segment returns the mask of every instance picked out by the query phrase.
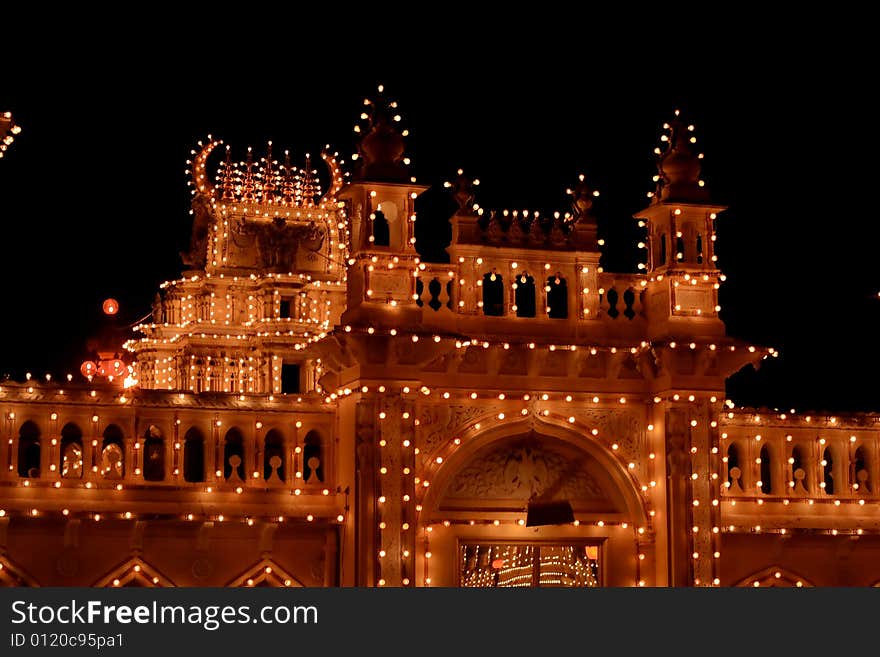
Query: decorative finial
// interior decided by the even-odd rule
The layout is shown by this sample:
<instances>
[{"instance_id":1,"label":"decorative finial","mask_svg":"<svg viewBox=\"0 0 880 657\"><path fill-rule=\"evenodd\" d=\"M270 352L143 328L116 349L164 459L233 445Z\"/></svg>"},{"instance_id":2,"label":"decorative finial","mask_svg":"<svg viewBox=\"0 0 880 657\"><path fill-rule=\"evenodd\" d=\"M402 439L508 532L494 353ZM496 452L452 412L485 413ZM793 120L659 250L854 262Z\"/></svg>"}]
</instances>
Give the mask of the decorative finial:
<instances>
[{"instance_id":1,"label":"decorative finial","mask_svg":"<svg viewBox=\"0 0 880 657\"><path fill-rule=\"evenodd\" d=\"M314 172L311 167L310 153L306 153L305 158L305 165L300 178L300 184L301 204L308 207L314 206L317 189L316 182L314 176Z\"/></svg>"},{"instance_id":2,"label":"decorative finial","mask_svg":"<svg viewBox=\"0 0 880 657\"><path fill-rule=\"evenodd\" d=\"M281 192L281 200L283 205L288 206L294 205L296 196L295 187L294 168L291 167L290 155L288 150L285 150L285 156L283 168L283 172Z\"/></svg>"},{"instance_id":3,"label":"decorative finial","mask_svg":"<svg viewBox=\"0 0 880 657\"><path fill-rule=\"evenodd\" d=\"M268 141L266 157L263 160L263 165L260 172L261 180L261 188L262 190L261 199L264 204L269 204L274 203L275 199L276 180L277 174L274 168L275 163L272 158L272 141Z\"/></svg>"},{"instance_id":4,"label":"decorative finial","mask_svg":"<svg viewBox=\"0 0 880 657\"><path fill-rule=\"evenodd\" d=\"M572 214L577 222L586 221L594 221L591 215L591 211L594 197L599 197L599 192L593 189L586 181L585 175L580 174L578 178L578 182L573 189L566 190L569 195L572 196Z\"/></svg>"},{"instance_id":5,"label":"decorative finial","mask_svg":"<svg viewBox=\"0 0 880 657\"><path fill-rule=\"evenodd\" d=\"M457 176L453 182L444 182L444 188L451 188L453 197L459 206L459 214L473 214L475 194L475 187L479 185L479 179L474 179L464 174L463 169L458 169Z\"/></svg>"},{"instance_id":6,"label":"decorative finial","mask_svg":"<svg viewBox=\"0 0 880 657\"><path fill-rule=\"evenodd\" d=\"M235 173L231 158L231 149L227 144L225 160L222 166L221 181L221 200L226 201L234 201L235 177Z\"/></svg>"},{"instance_id":7,"label":"decorative finial","mask_svg":"<svg viewBox=\"0 0 880 657\"><path fill-rule=\"evenodd\" d=\"M661 140L666 143L666 150L654 149L658 156L658 175L655 179L657 183L657 188L653 196L654 202L666 201L671 202L697 203L709 201L709 193L700 177L702 155L693 153L692 144L696 143L696 137L692 134L695 126L686 124L680 117L680 110L675 110L673 120L663 126L670 133L662 135Z\"/></svg>"},{"instance_id":8,"label":"decorative finial","mask_svg":"<svg viewBox=\"0 0 880 657\"><path fill-rule=\"evenodd\" d=\"M364 131L358 125L355 131L361 134L366 133L358 144L358 163L354 179L401 182L408 182L410 175L405 167L404 148L404 137L407 131L399 132L397 125L401 120L401 115L397 111L397 103L384 97L384 85L378 85L379 94L375 98L367 100L361 117L366 117L367 125Z\"/></svg>"},{"instance_id":9,"label":"decorative finial","mask_svg":"<svg viewBox=\"0 0 880 657\"><path fill-rule=\"evenodd\" d=\"M245 164L245 173L242 186L241 201L247 203L253 203L256 201L255 188L256 190L253 171L253 159L252 148L248 146L247 158Z\"/></svg>"}]
</instances>

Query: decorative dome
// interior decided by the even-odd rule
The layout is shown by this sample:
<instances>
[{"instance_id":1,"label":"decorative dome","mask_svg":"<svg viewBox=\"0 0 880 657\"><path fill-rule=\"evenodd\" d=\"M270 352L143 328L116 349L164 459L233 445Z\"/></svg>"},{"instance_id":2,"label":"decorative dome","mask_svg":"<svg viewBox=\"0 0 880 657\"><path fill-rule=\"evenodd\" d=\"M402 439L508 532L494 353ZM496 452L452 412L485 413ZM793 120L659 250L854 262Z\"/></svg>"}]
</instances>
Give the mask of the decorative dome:
<instances>
[{"instance_id":1,"label":"decorative dome","mask_svg":"<svg viewBox=\"0 0 880 657\"><path fill-rule=\"evenodd\" d=\"M409 162L404 156L404 138L408 132L398 130L397 124L402 120L397 110L397 101L391 101L384 96L384 88L381 84L378 88L378 95L373 99L364 99L365 109L360 118L367 121L366 130L362 131L359 125L354 128L357 133L366 132L358 145L358 165L355 172L355 179L394 182L409 182L410 175L405 166Z\"/></svg>"},{"instance_id":2,"label":"decorative dome","mask_svg":"<svg viewBox=\"0 0 880 657\"><path fill-rule=\"evenodd\" d=\"M685 124L680 118L680 111L676 109L674 118L670 123L664 124L664 129L669 130L669 134L660 138L667 143L666 150L661 152L658 148L658 175L656 179L658 188L654 196L655 202L665 201L672 202L705 202L709 200L708 190L700 178L702 154L694 154L690 146L697 141L693 134L694 126Z\"/></svg>"}]
</instances>

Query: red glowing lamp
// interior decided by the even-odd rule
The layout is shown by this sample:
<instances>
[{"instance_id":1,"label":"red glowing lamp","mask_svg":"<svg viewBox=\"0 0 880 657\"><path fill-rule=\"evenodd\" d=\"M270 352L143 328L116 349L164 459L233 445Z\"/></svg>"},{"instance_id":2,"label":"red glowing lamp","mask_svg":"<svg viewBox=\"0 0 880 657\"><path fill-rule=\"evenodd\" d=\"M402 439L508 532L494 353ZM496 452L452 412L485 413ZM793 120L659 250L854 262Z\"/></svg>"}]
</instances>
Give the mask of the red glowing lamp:
<instances>
[{"instance_id":1,"label":"red glowing lamp","mask_svg":"<svg viewBox=\"0 0 880 657\"><path fill-rule=\"evenodd\" d=\"M102 307L104 313L108 315L114 315L118 312L119 308L119 304L116 300L112 298L108 298L103 302Z\"/></svg>"},{"instance_id":2,"label":"red glowing lamp","mask_svg":"<svg viewBox=\"0 0 880 657\"><path fill-rule=\"evenodd\" d=\"M82 363L80 370L83 375L87 377L94 376L98 369L96 365L93 361L86 361Z\"/></svg>"}]
</instances>

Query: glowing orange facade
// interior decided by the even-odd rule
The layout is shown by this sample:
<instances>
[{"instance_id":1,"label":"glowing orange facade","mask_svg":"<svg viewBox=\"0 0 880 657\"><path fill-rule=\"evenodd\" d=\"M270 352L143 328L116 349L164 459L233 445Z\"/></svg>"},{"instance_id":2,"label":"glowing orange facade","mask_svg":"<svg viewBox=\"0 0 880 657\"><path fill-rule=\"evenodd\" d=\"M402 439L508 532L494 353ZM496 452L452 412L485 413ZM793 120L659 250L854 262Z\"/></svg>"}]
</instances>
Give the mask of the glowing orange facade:
<instances>
[{"instance_id":1,"label":"glowing orange facade","mask_svg":"<svg viewBox=\"0 0 880 657\"><path fill-rule=\"evenodd\" d=\"M299 168L268 153L235 163L229 150L212 177L207 160L221 143L210 138L193 157L193 236L181 278L162 285L149 320L127 344L137 382L5 383L0 388L0 581L17 585L467 586L868 585L880 580L877 489L880 425L874 416L821 417L727 408L723 397L725 377L776 352L728 337L718 316L715 224L724 208L712 203L702 179L692 129L677 114L666 127L652 202L636 218L645 229L646 260L636 275L603 272L591 206L595 193L582 177L573 188L571 209L552 215L485 211L474 200L474 182L462 173L449 185L456 201L448 263L422 263L415 247L415 200L425 189L409 175L397 105L381 95L365 103L360 145L350 177L329 151Z\"/></svg>"}]
</instances>

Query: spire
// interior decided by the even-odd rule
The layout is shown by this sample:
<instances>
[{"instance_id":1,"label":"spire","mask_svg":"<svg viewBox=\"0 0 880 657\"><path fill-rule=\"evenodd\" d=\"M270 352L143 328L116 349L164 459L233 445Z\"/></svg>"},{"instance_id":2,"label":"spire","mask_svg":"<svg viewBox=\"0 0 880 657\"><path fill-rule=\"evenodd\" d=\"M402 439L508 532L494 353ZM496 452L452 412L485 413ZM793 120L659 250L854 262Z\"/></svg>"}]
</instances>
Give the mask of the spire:
<instances>
[{"instance_id":1,"label":"spire","mask_svg":"<svg viewBox=\"0 0 880 657\"><path fill-rule=\"evenodd\" d=\"M709 201L709 193L700 177L702 154L694 154L692 144L696 143L696 137L692 135L695 126L686 124L680 117L680 111L676 109L674 119L662 127L670 133L662 135L661 140L667 143L665 151L658 148L654 151L659 156L657 161L658 173L655 179L657 186L653 202L668 202L701 203Z\"/></svg>"},{"instance_id":2,"label":"spire","mask_svg":"<svg viewBox=\"0 0 880 657\"><path fill-rule=\"evenodd\" d=\"M314 202L317 190L316 183L311 165L310 154L306 153L305 167L302 171L300 179L301 205L308 207L314 206Z\"/></svg>"},{"instance_id":3,"label":"spire","mask_svg":"<svg viewBox=\"0 0 880 657\"><path fill-rule=\"evenodd\" d=\"M277 172L274 168L275 163L272 158L272 140L267 143L267 153L260 171L262 193L261 198L262 203L269 204L275 202L275 196Z\"/></svg>"},{"instance_id":4,"label":"spire","mask_svg":"<svg viewBox=\"0 0 880 657\"><path fill-rule=\"evenodd\" d=\"M255 188L253 169L254 165L253 161L252 148L248 147L247 159L245 165L245 173L242 187L241 200L245 203L253 203L256 201Z\"/></svg>"},{"instance_id":5,"label":"spire","mask_svg":"<svg viewBox=\"0 0 880 657\"><path fill-rule=\"evenodd\" d=\"M361 115L361 119L367 121L366 129L362 130L359 124L355 126L355 133L367 132L358 143L358 153L359 163L355 172L354 180L369 180L395 182L410 182L410 176L405 166L409 161L404 156L404 138L409 132L397 130L402 117L397 111L397 103L384 97L384 86L379 85L377 95L372 99L364 99L365 110Z\"/></svg>"},{"instance_id":6,"label":"spire","mask_svg":"<svg viewBox=\"0 0 880 657\"><path fill-rule=\"evenodd\" d=\"M463 169L457 169L457 176L453 182L444 182L444 187L452 190L453 199L459 204L459 214L472 215L474 214L475 187L480 184L479 179L474 179L464 174Z\"/></svg>"},{"instance_id":7,"label":"spire","mask_svg":"<svg viewBox=\"0 0 880 657\"><path fill-rule=\"evenodd\" d=\"M576 222L596 222L591 212L593 202L593 198L599 196L599 192L593 189L586 181L584 174L580 174L578 178L578 182L573 189L566 190L568 195L572 196L572 214Z\"/></svg>"},{"instance_id":8,"label":"spire","mask_svg":"<svg viewBox=\"0 0 880 657\"><path fill-rule=\"evenodd\" d=\"M290 206L294 205L296 200L295 181L293 174L294 170L291 166L289 151L285 149L285 158L283 168L281 191L281 200L284 206Z\"/></svg>"},{"instance_id":9,"label":"spire","mask_svg":"<svg viewBox=\"0 0 880 657\"><path fill-rule=\"evenodd\" d=\"M230 145L226 146L226 156L222 167L220 179L220 186L222 191L221 196L221 200L226 201L234 201L235 178L235 174L231 158Z\"/></svg>"}]
</instances>

